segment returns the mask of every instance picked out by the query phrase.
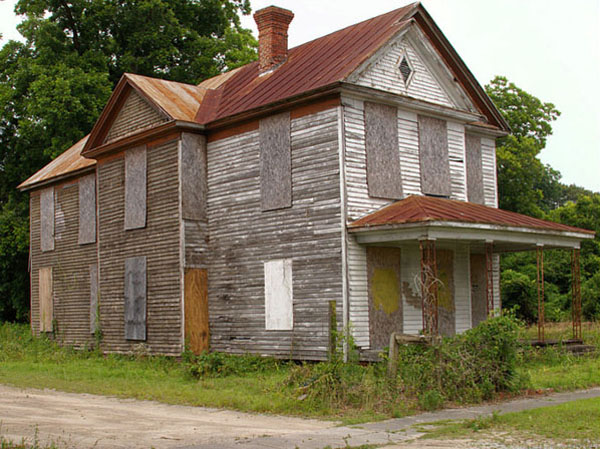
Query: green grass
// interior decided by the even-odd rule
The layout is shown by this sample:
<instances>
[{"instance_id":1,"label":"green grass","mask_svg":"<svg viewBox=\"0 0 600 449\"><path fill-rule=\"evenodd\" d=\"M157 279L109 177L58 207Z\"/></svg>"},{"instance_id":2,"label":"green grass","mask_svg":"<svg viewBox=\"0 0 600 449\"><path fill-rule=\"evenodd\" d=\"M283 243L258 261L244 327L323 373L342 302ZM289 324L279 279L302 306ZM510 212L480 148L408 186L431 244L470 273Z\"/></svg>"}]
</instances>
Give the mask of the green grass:
<instances>
[{"instance_id":1,"label":"green grass","mask_svg":"<svg viewBox=\"0 0 600 449\"><path fill-rule=\"evenodd\" d=\"M514 439L516 435L520 435L524 438L540 438L561 442L585 442L600 441L600 398L594 398L575 401L554 406L513 413L457 422L442 422L436 423L433 430L429 430L425 438L445 439L452 438L487 438L491 435L509 435Z\"/></svg>"}]
</instances>

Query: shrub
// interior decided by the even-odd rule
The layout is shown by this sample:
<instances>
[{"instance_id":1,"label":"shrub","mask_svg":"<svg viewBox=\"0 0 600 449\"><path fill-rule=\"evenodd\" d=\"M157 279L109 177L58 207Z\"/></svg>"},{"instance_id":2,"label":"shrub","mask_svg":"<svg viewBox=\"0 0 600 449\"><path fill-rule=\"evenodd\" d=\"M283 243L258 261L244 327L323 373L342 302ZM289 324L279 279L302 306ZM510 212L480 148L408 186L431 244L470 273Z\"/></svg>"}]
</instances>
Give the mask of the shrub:
<instances>
[{"instance_id":1,"label":"shrub","mask_svg":"<svg viewBox=\"0 0 600 449\"><path fill-rule=\"evenodd\" d=\"M248 355L234 355L217 352L204 352L198 356L191 355L188 351L183 356L186 372L194 378L211 377L224 377L234 375L241 376L276 370L287 362L278 360L270 357L262 357L259 355L246 354Z\"/></svg>"}]
</instances>

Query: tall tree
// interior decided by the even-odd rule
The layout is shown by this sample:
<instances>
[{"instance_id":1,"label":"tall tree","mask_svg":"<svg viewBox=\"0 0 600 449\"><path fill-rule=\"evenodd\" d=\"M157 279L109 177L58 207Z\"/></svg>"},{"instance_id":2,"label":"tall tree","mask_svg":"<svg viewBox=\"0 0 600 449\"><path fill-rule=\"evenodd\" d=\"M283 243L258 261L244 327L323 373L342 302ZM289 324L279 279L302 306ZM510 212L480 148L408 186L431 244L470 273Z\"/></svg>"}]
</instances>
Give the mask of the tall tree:
<instances>
[{"instance_id":1,"label":"tall tree","mask_svg":"<svg viewBox=\"0 0 600 449\"><path fill-rule=\"evenodd\" d=\"M256 58L256 43L249 30L241 28L238 14L250 14L249 0L20 0L14 9L25 18L19 27L24 43L9 41L0 51L0 320L23 320L27 318L29 301L29 284L27 278L28 256L28 195L16 191L17 185L90 131L116 83L125 71L193 84Z\"/></svg>"}]
</instances>

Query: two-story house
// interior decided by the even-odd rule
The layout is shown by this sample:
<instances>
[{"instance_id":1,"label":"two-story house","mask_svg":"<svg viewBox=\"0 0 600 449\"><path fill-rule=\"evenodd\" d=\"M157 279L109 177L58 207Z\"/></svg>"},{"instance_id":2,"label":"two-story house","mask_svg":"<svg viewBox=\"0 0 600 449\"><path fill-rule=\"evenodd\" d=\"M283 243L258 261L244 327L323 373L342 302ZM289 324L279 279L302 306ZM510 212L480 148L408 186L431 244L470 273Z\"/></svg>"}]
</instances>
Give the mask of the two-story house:
<instances>
[{"instance_id":1,"label":"two-story house","mask_svg":"<svg viewBox=\"0 0 600 449\"><path fill-rule=\"evenodd\" d=\"M387 345L391 332L452 334L469 329L500 307L499 253L548 247L578 248L581 240L594 237L590 232L497 209L495 139L510 132L506 122L422 5L415 3L288 50L287 31L294 14L274 6L255 12L259 33L259 60L193 86L130 74L123 76L90 134L19 186L31 194L31 325L34 333L51 332L64 343L80 346L93 342L95 331L101 331L103 351L127 353L142 342L151 353L180 355L187 341L195 352L207 349L237 353L248 352L301 359L326 359L335 331L349 331L365 357Z\"/></svg>"}]
</instances>

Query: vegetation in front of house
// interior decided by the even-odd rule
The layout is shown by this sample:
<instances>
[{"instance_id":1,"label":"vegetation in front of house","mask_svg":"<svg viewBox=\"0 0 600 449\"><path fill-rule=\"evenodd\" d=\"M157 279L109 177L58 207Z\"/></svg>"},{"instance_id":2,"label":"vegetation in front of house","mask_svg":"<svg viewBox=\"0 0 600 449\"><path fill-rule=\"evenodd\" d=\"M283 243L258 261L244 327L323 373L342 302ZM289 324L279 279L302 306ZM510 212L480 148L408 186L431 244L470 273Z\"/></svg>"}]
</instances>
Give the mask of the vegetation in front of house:
<instances>
[{"instance_id":1,"label":"vegetation in front of house","mask_svg":"<svg viewBox=\"0 0 600 449\"><path fill-rule=\"evenodd\" d=\"M600 398L592 398L565 403L559 405L500 415L496 414L471 420L438 422L422 429L427 432L424 438L446 439L453 438L490 438L501 439L505 436L509 436L512 440L519 439L534 439L538 442L540 438L558 442L589 444L600 441Z\"/></svg>"},{"instance_id":2,"label":"vegetation in front of house","mask_svg":"<svg viewBox=\"0 0 600 449\"><path fill-rule=\"evenodd\" d=\"M196 356L186 351L180 360L141 353L128 355L104 355L94 350L77 350L59 345L45 337L33 337L27 325L0 324L0 382L22 387L45 388L161 401L167 403L228 408L246 411L341 419L347 424L407 415L419 410L432 410L446 405L474 403L517 393L523 389L570 389L600 385L600 359L596 356L574 357L560 353L560 348L537 350L520 347L519 340L522 336L518 322L511 316L505 315L491 319L460 336L444 339L430 347L403 346L400 350L398 375L394 380L387 377L385 359L378 363L363 365L358 363L355 352L351 350L350 362L345 363L338 349L327 362L298 364L292 361L249 355L240 356L212 353ZM584 326L584 334L600 336L600 326ZM338 338L339 349L345 344L342 338Z\"/></svg>"}]
</instances>

